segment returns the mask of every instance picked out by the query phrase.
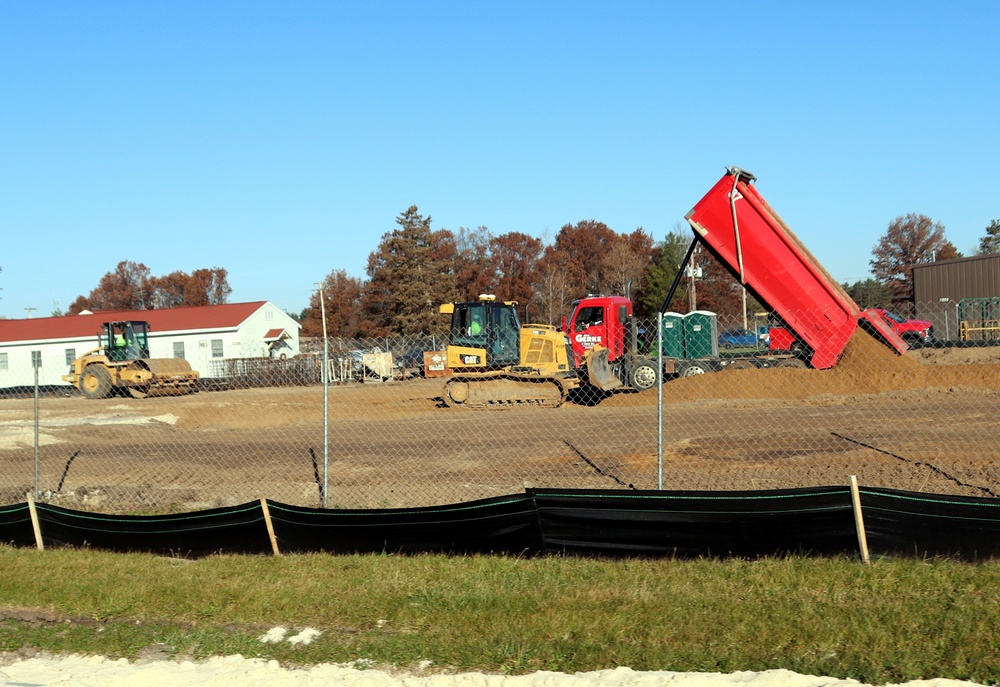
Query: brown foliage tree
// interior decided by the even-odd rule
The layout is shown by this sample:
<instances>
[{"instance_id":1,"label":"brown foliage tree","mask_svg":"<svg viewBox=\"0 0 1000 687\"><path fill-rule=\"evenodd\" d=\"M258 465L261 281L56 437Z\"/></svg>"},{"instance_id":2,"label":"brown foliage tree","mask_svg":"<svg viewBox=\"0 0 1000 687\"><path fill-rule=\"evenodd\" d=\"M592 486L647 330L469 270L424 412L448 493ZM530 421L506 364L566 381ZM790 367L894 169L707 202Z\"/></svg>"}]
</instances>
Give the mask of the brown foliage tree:
<instances>
[{"instance_id":1,"label":"brown foliage tree","mask_svg":"<svg viewBox=\"0 0 1000 687\"><path fill-rule=\"evenodd\" d=\"M635 301L643 288L643 278L653 256L653 239L640 228L630 234L617 236L611 243L610 248L604 257L604 267L609 293L628 294Z\"/></svg>"},{"instance_id":2,"label":"brown foliage tree","mask_svg":"<svg viewBox=\"0 0 1000 687\"><path fill-rule=\"evenodd\" d=\"M538 272L537 291L541 307L537 318L540 322L552 324L558 322L562 315L568 314L569 307L574 298L579 298L578 292L571 284L567 266L558 259L558 255L550 251L550 246L545 249L542 257L539 261Z\"/></svg>"},{"instance_id":3,"label":"brown foliage tree","mask_svg":"<svg viewBox=\"0 0 1000 687\"><path fill-rule=\"evenodd\" d=\"M546 247L539 264L539 290L547 320L553 322L568 311L573 301L588 294L605 293L623 293L628 280L640 281L652 256L653 241L641 228L630 234L618 234L601 222L587 220L576 224L563 226L552 245Z\"/></svg>"},{"instance_id":4,"label":"brown foliage tree","mask_svg":"<svg viewBox=\"0 0 1000 687\"><path fill-rule=\"evenodd\" d=\"M95 289L87 297L79 296L70 306L67 314L77 314L84 310L139 310L185 306L213 305L226 303L232 290L228 283L226 270L222 268L200 269L189 275L181 271L176 271L163 277L151 277L149 268L141 263L121 261L113 271L104 275Z\"/></svg>"},{"instance_id":5,"label":"brown foliage tree","mask_svg":"<svg viewBox=\"0 0 1000 687\"><path fill-rule=\"evenodd\" d=\"M226 303L232 291L227 279L228 273L224 268L215 267L211 269L202 268L192 272L184 291L184 305L192 306L209 305L217 305Z\"/></svg>"},{"instance_id":6,"label":"brown foliage tree","mask_svg":"<svg viewBox=\"0 0 1000 687\"><path fill-rule=\"evenodd\" d=\"M144 264L121 260L113 271L104 275L95 289L86 297L80 296L69 307L68 314L77 314L84 310L142 310L152 307L151 299L150 270Z\"/></svg>"},{"instance_id":7,"label":"brown foliage tree","mask_svg":"<svg viewBox=\"0 0 1000 687\"><path fill-rule=\"evenodd\" d=\"M486 227L481 226L474 230L460 228L455 238L455 251L452 265L459 300L474 301L480 294L496 292L497 288L497 277L490 253L492 235ZM509 300L505 294L496 294L505 300Z\"/></svg>"},{"instance_id":8,"label":"brown foliage tree","mask_svg":"<svg viewBox=\"0 0 1000 687\"><path fill-rule=\"evenodd\" d=\"M185 288L189 278L187 274L181 271L176 271L162 277L154 277L150 279L150 286L152 294L152 303L155 308L171 308L181 306L184 302Z\"/></svg>"},{"instance_id":9,"label":"brown foliage tree","mask_svg":"<svg viewBox=\"0 0 1000 687\"><path fill-rule=\"evenodd\" d=\"M182 271L176 271L163 277L154 277L149 280L152 308L167 308L185 306L201 306L222 304L227 302L232 290L228 283L227 272L224 268L203 269L194 270L190 275Z\"/></svg>"},{"instance_id":10,"label":"brown foliage tree","mask_svg":"<svg viewBox=\"0 0 1000 687\"><path fill-rule=\"evenodd\" d=\"M348 275L344 269L332 271L322 282L322 289L313 293L310 299L310 304L302 324L301 335L309 337L321 337L323 333L322 319L324 314L320 302L321 292L326 315L327 335L331 337L355 338L361 335L362 308L361 299L363 288L362 280Z\"/></svg>"},{"instance_id":11,"label":"brown foliage tree","mask_svg":"<svg viewBox=\"0 0 1000 687\"><path fill-rule=\"evenodd\" d=\"M612 278L605 256L620 237L604 223L586 219L574 225L564 225L557 235L553 248L553 252L560 254L560 262L565 266L571 286L577 291L577 297L590 293L602 293L610 290Z\"/></svg>"},{"instance_id":12,"label":"brown foliage tree","mask_svg":"<svg viewBox=\"0 0 1000 687\"><path fill-rule=\"evenodd\" d=\"M872 273L877 281L889 287L894 301L911 300L913 295L912 268L918 264L961 257L954 245L945 238L945 227L939 222L935 222L924 215L912 213L894 219L873 249L870 264Z\"/></svg>"},{"instance_id":13,"label":"brown foliage tree","mask_svg":"<svg viewBox=\"0 0 1000 687\"><path fill-rule=\"evenodd\" d=\"M496 280L495 287L496 295L503 300L516 301L527 309L531 315L536 314L528 307L536 300L535 287L538 277L537 263L542 253L543 247L541 240L519 232L509 232L490 239L489 249L493 272Z\"/></svg>"}]
</instances>

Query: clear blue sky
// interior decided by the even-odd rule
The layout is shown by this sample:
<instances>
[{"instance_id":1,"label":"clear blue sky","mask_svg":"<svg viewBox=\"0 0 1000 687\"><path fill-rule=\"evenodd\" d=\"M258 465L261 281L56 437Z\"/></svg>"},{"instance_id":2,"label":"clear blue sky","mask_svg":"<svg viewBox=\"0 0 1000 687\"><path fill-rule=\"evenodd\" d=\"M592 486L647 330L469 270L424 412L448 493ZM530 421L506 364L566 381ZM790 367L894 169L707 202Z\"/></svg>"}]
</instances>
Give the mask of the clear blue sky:
<instances>
[{"instance_id":1,"label":"clear blue sky","mask_svg":"<svg viewBox=\"0 0 1000 687\"><path fill-rule=\"evenodd\" d=\"M406 207L416 204L435 229L486 226L496 234L519 230L550 241L562 225L594 218L623 233L642 227L660 241L731 164L755 172L759 190L836 279L849 282L867 277L872 247L893 218L915 211L944 224L947 237L967 255L1000 209L995 163L1000 155L1000 79L995 68L1000 2L491 2L38 2L11 0L0 4L0 267L0 317L45 316L89 292L122 259L145 263L154 275L216 267L228 269L233 301L269 300L295 314L306 306L316 283L338 268L363 278L368 255Z\"/></svg>"}]
</instances>

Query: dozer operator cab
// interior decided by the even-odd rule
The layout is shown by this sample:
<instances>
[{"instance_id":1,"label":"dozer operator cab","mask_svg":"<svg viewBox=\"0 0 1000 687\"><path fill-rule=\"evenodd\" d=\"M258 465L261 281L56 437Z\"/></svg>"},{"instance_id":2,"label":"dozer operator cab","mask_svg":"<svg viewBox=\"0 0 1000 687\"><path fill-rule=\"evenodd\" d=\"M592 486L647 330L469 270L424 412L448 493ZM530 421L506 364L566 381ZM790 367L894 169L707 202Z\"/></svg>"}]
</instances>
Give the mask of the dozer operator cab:
<instances>
[{"instance_id":1,"label":"dozer operator cab","mask_svg":"<svg viewBox=\"0 0 1000 687\"><path fill-rule=\"evenodd\" d=\"M442 313L451 314L449 342L449 365L452 369L466 367L493 369L519 364L519 350L520 322L515 309L516 303L496 301L494 297L481 296L479 301L466 303L444 304L439 308Z\"/></svg>"},{"instance_id":2,"label":"dozer operator cab","mask_svg":"<svg viewBox=\"0 0 1000 687\"><path fill-rule=\"evenodd\" d=\"M118 362L143 359L149 357L148 337L148 323L141 321L118 321L105 323L102 335L108 359L113 362Z\"/></svg>"}]
</instances>

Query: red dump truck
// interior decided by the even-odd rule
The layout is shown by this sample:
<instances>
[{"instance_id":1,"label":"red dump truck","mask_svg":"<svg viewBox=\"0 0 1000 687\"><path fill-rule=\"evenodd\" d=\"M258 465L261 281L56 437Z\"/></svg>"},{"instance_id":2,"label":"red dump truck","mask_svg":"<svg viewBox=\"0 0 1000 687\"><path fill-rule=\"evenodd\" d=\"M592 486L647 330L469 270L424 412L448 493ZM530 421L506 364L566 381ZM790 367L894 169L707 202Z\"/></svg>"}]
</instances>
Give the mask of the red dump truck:
<instances>
[{"instance_id":1,"label":"red dump truck","mask_svg":"<svg viewBox=\"0 0 1000 687\"><path fill-rule=\"evenodd\" d=\"M709 250L758 301L765 305L782 325L771 328L770 345L756 353L730 354L718 352L715 333L701 337L694 353L678 354L668 353L667 333L675 322L664 321L664 375L688 376L726 369L760 367L793 366L826 369L835 365L858 326L863 326L898 353L906 352L912 333L886 318L883 311L872 309L863 312L756 191L753 175L732 166L686 216L696 240ZM650 356L638 356L630 300L620 296L589 296L576 302L573 313L565 324L577 367L584 368L592 351L605 349L612 370L628 386L639 390L653 385L657 379ZM687 322L683 324L684 336L692 336ZM928 322L921 334L929 336Z\"/></svg>"}]
</instances>

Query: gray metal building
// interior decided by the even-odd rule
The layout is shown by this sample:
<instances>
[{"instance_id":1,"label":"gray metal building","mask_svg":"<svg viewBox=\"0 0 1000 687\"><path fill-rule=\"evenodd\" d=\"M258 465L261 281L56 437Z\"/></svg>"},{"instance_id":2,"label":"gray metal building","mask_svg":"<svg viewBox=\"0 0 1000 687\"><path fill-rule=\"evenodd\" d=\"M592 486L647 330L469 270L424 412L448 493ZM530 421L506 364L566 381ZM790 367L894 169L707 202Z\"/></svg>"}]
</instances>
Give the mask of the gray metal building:
<instances>
[{"instance_id":1,"label":"gray metal building","mask_svg":"<svg viewBox=\"0 0 1000 687\"><path fill-rule=\"evenodd\" d=\"M915 317L932 321L935 327L935 336L940 339L959 339L963 321L968 332L971 322L980 324L1000 319L1000 254L990 254L924 264L913 266L913 277Z\"/></svg>"}]
</instances>

